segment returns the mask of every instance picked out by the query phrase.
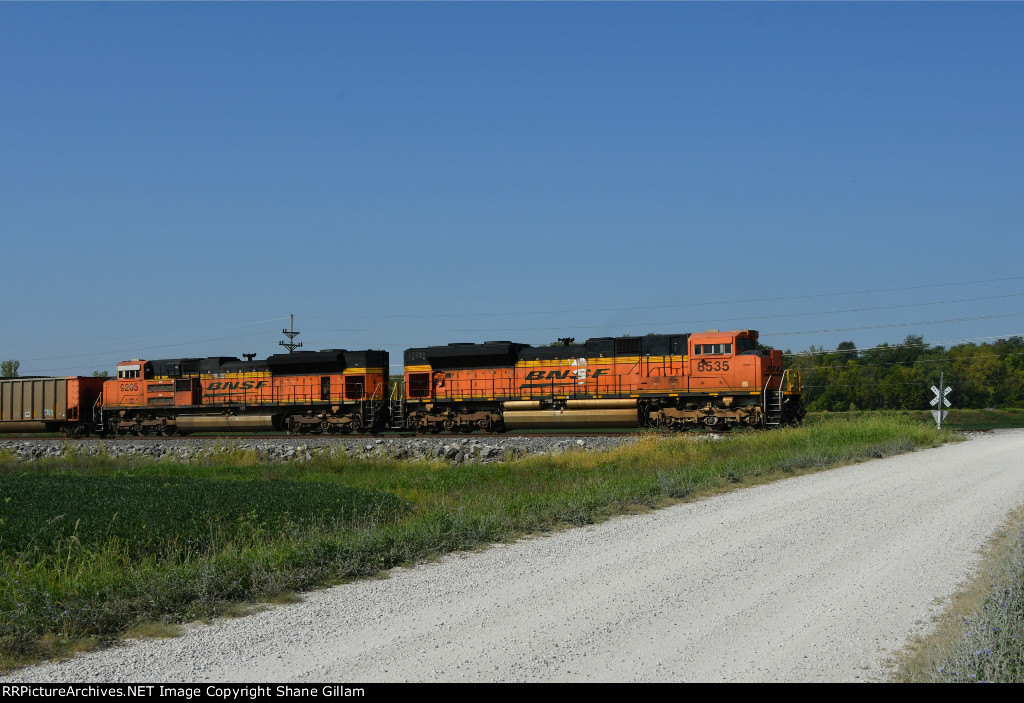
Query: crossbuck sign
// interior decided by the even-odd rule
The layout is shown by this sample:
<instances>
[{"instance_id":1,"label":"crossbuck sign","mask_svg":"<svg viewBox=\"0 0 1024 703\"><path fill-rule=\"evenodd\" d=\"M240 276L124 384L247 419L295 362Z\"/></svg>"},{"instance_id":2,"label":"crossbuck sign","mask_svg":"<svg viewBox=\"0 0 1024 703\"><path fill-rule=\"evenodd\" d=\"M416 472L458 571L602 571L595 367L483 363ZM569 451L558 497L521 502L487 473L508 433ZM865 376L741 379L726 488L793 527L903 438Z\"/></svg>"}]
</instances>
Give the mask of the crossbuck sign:
<instances>
[{"instance_id":1,"label":"crossbuck sign","mask_svg":"<svg viewBox=\"0 0 1024 703\"><path fill-rule=\"evenodd\" d=\"M943 405L947 408L952 406L949 400L946 396L953 390L948 385L944 390L940 391L938 387L932 385L931 390L936 396L929 402L935 408L931 411L936 420L938 428L941 428L941 423L947 414L947 411L943 409Z\"/></svg>"}]
</instances>

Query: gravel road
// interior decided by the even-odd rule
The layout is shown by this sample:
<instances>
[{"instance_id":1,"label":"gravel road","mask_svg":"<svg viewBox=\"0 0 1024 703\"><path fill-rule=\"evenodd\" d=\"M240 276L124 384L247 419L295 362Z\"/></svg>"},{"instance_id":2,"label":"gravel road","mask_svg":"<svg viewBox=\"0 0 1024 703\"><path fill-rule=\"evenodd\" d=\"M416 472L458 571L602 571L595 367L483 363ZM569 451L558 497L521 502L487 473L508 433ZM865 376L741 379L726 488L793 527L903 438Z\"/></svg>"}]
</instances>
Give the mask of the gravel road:
<instances>
[{"instance_id":1,"label":"gravel road","mask_svg":"<svg viewBox=\"0 0 1024 703\"><path fill-rule=\"evenodd\" d=\"M309 593L301 603L275 607L248 617L188 627L183 637L137 642L63 662L23 669L3 678L3 682L234 682L527 681L865 681L885 679L885 659L928 623L977 563L978 551L1011 509L1024 503L1024 429L978 435L967 442L778 482L653 512L447 558L413 568L392 570L390 577Z\"/></svg>"}]
</instances>

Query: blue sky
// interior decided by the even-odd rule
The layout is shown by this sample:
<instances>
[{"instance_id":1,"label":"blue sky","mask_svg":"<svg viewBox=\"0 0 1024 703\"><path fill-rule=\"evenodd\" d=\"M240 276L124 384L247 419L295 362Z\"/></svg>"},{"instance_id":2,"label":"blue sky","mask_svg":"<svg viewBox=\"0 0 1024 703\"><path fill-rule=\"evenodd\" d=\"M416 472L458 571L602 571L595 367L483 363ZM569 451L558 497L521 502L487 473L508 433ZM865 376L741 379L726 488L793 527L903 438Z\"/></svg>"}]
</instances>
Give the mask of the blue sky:
<instances>
[{"instance_id":1,"label":"blue sky","mask_svg":"<svg viewBox=\"0 0 1024 703\"><path fill-rule=\"evenodd\" d=\"M498 339L544 344L558 338L754 327L770 345L795 351L852 340L861 348L918 334L934 344L1024 334L1024 139L1024 3L0 3L0 228L2 248L0 359L21 359L21 374L68 375L113 368L120 359L277 353L291 312L305 348L386 348L396 368L406 347Z\"/></svg>"}]
</instances>

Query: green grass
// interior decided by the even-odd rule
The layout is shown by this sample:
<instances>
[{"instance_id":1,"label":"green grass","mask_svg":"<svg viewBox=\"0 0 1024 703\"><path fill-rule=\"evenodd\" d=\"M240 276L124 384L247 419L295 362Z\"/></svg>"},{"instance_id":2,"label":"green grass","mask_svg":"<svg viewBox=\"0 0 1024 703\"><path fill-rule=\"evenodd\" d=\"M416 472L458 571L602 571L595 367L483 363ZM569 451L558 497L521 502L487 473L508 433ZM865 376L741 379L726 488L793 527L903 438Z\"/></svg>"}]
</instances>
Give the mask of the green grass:
<instances>
[{"instance_id":1,"label":"green grass","mask_svg":"<svg viewBox=\"0 0 1024 703\"><path fill-rule=\"evenodd\" d=\"M943 429L970 431L1017 428L1024 428L1024 409L990 409L951 409L943 422ZM859 419L871 417L900 417L934 425L935 421L928 410L914 411L849 411L836 413L824 412L809 413L804 424L813 425L820 421L843 419Z\"/></svg>"},{"instance_id":2,"label":"green grass","mask_svg":"<svg viewBox=\"0 0 1024 703\"><path fill-rule=\"evenodd\" d=\"M899 668L892 679L901 682L983 682L1024 683L1024 509L1018 509L1009 519L1006 527L991 543L975 579L963 589L945 610L943 616L928 636L913 643L899 660Z\"/></svg>"},{"instance_id":3,"label":"green grass","mask_svg":"<svg viewBox=\"0 0 1024 703\"><path fill-rule=\"evenodd\" d=\"M714 441L700 435L675 438L640 437L635 445L601 452L577 452L480 465L451 465L440 462L365 461L321 454L309 462L262 465L254 452L228 447L187 464L77 455L22 464L9 455L0 458L0 531L0 667L104 643L130 630L222 614L243 602L269 599L308 588L373 575L391 567L568 525L588 524L615 514L655 508L675 501L787 476L936 445L953 438L928 423L901 416L825 419L803 428L731 434Z\"/></svg>"}]
</instances>

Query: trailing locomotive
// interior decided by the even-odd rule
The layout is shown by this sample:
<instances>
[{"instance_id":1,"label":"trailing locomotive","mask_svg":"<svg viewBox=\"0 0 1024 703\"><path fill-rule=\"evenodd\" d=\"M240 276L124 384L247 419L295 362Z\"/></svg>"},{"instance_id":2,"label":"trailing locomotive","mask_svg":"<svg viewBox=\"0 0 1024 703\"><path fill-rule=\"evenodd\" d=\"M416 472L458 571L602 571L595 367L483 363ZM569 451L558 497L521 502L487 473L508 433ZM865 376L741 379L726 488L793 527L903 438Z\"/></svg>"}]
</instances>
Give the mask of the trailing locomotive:
<instances>
[{"instance_id":1,"label":"trailing locomotive","mask_svg":"<svg viewBox=\"0 0 1024 703\"><path fill-rule=\"evenodd\" d=\"M700 427L722 432L740 426L763 428L798 423L803 416L799 375L783 368L781 351L760 349L756 330L588 339L585 343L540 348L503 341L408 349L405 353L405 404L391 422L422 432L468 432L478 429L491 432L527 428L647 427L680 430Z\"/></svg>"},{"instance_id":2,"label":"trailing locomotive","mask_svg":"<svg viewBox=\"0 0 1024 703\"><path fill-rule=\"evenodd\" d=\"M263 360L222 357L124 361L118 364L116 378L5 379L0 386L0 432L57 431L73 436L97 432L116 435L177 434L282 430L297 434L374 433L389 429L434 433L543 428L646 427L679 430L698 428L722 431L741 426L762 428L799 423L804 414L798 373L784 369L780 350L760 349L756 330L590 339L583 343L544 347L501 341L406 349L402 383L389 383L389 353L378 350L350 351L337 349L272 355Z\"/></svg>"},{"instance_id":3,"label":"trailing locomotive","mask_svg":"<svg viewBox=\"0 0 1024 703\"><path fill-rule=\"evenodd\" d=\"M386 428L389 355L384 350L352 351L335 349L272 355L265 360L239 360L233 357L169 359L152 361L134 360L117 365L117 378L106 381L95 419L96 429L113 434L187 434L198 431L258 431L285 430L296 433L331 433L376 432Z\"/></svg>"}]
</instances>

